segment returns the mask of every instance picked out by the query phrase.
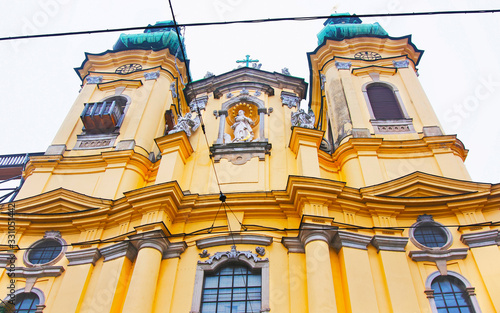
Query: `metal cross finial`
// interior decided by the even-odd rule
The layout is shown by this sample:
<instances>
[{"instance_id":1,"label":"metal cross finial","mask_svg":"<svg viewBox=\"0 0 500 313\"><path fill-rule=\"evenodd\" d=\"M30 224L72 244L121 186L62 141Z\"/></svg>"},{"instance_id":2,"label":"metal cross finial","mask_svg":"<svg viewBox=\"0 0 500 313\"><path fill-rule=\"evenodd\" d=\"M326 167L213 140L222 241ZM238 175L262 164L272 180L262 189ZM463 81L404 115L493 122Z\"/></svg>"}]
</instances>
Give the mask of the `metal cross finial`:
<instances>
[{"instance_id":1,"label":"metal cross finial","mask_svg":"<svg viewBox=\"0 0 500 313\"><path fill-rule=\"evenodd\" d=\"M240 63L247 63L244 65L248 68L250 63L256 63L260 61L258 60L252 60L250 59L250 55L246 55L246 59L242 60L238 60L235 62Z\"/></svg>"}]
</instances>

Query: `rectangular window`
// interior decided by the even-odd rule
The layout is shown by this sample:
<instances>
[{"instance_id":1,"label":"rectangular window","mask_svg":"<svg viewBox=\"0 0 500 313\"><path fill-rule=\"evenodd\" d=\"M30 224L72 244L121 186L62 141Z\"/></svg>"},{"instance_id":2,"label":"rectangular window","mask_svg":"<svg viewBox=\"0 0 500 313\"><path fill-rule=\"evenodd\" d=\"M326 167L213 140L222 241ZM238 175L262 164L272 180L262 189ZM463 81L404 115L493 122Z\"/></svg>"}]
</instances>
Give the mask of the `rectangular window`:
<instances>
[{"instance_id":1,"label":"rectangular window","mask_svg":"<svg viewBox=\"0 0 500 313\"><path fill-rule=\"evenodd\" d=\"M261 308L262 278L260 270L251 271L244 266L236 265L232 265L224 267L215 273L205 276L203 288L201 308L201 313L241 313L260 312Z\"/></svg>"}]
</instances>

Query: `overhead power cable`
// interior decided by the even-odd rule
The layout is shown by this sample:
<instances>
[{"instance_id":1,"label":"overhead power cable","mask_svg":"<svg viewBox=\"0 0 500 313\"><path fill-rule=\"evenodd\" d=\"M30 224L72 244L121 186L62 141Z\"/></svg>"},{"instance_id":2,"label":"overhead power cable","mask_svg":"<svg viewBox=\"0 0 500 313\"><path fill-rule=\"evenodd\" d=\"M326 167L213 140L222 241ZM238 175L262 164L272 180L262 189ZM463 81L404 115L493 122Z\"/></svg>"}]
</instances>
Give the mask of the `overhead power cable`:
<instances>
[{"instance_id":1,"label":"overhead power cable","mask_svg":"<svg viewBox=\"0 0 500 313\"><path fill-rule=\"evenodd\" d=\"M105 33L129 31L159 28L165 28L164 24L163 26L142 26L118 28L77 31L69 32L51 33L32 35L26 35L6 37L0 37L0 41L26 39L50 37L70 36L101 33ZM500 9L486 9L484 10L470 10L448 11L413 12L393 13L356 14L338 16L343 18L348 17L370 18L371 17L403 17L420 16L443 15L466 14L500 13ZM210 22L188 23L178 24L174 22L174 27L185 27L208 26L222 25L239 24L262 23L288 21L308 21L321 19L336 18L329 15L323 16L293 17L273 18L246 20L225 21L217 22Z\"/></svg>"},{"instance_id":2,"label":"overhead power cable","mask_svg":"<svg viewBox=\"0 0 500 313\"><path fill-rule=\"evenodd\" d=\"M185 61L187 60L185 52L183 43L181 39L179 27L176 21L175 16L172 5L171 0L168 0L174 24L178 39L180 48L183 58L184 62ZM187 74L188 82L189 84L191 81L191 79L189 70L187 70Z\"/></svg>"},{"instance_id":3,"label":"overhead power cable","mask_svg":"<svg viewBox=\"0 0 500 313\"><path fill-rule=\"evenodd\" d=\"M196 230L189 233L182 233L172 234L168 236L155 236L148 239L178 238L179 237L183 238L207 233L208 234L225 234L229 233L233 237L234 232L230 230L230 225L225 226L218 226ZM335 224L342 225L344 226L336 226L338 230L393 230L400 231L405 229L418 228L414 226L376 227L367 227L335 222ZM86 245L93 244L119 243L122 242L132 242L141 240L143 239L100 239L83 242L62 244L55 246L45 246L48 247L57 247L61 246L65 247ZM247 225L244 231L249 232L263 232L261 231L284 233L301 231L301 228L277 228L259 225ZM500 226L500 221L493 222L462 225L455 224L445 225L429 225L425 227L439 228L464 227L485 226ZM28 247L19 247L12 250L31 250L36 248L36 246L32 246ZM316 228L308 228L307 231L319 230L323 231L324 227L320 227ZM214 229L221 229L224 228L224 230L216 231L211 231ZM261 228L259 229L251 229L251 227Z\"/></svg>"}]
</instances>

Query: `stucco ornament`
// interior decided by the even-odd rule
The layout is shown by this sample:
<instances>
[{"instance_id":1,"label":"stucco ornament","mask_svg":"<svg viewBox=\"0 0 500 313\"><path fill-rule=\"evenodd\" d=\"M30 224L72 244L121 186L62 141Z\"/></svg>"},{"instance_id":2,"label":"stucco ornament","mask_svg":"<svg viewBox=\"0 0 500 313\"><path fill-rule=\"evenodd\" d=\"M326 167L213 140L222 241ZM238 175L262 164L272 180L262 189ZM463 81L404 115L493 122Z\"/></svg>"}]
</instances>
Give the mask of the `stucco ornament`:
<instances>
[{"instance_id":1,"label":"stucco ornament","mask_svg":"<svg viewBox=\"0 0 500 313\"><path fill-rule=\"evenodd\" d=\"M192 120L192 115L191 113L187 113L184 117L179 117L177 123L172 130L169 131L168 134L171 134L183 131L187 134L188 137L191 136L191 133L197 130L200 125L200 123L199 116L197 116L193 119Z\"/></svg>"},{"instance_id":2,"label":"stucco ornament","mask_svg":"<svg viewBox=\"0 0 500 313\"><path fill-rule=\"evenodd\" d=\"M235 118L235 123L231 127L234 131L234 138L231 142L250 142L254 138L254 134L252 128L255 123L249 118L245 116L245 112L243 110L239 110L238 114Z\"/></svg>"},{"instance_id":3,"label":"stucco ornament","mask_svg":"<svg viewBox=\"0 0 500 313\"><path fill-rule=\"evenodd\" d=\"M212 264L214 260L219 260L223 257L225 257L230 260L237 260L242 256L246 257L248 259L253 259L253 261L257 263L258 262L267 261L267 257L266 259L261 259L258 254L253 253L250 251L240 251L236 250L236 246L234 245L233 244L230 251L222 252L217 252L207 260L203 262L199 261L197 262L203 264Z\"/></svg>"},{"instance_id":4,"label":"stucco ornament","mask_svg":"<svg viewBox=\"0 0 500 313\"><path fill-rule=\"evenodd\" d=\"M175 81L171 83L170 86L170 90L172 94L173 99L174 98L177 98L178 96L176 90L176 85Z\"/></svg>"},{"instance_id":5,"label":"stucco ornament","mask_svg":"<svg viewBox=\"0 0 500 313\"><path fill-rule=\"evenodd\" d=\"M300 109L296 112L292 113L291 117L292 125L293 126L307 128L313 129L314 128L315 116L312 110L309 111L309 114L305 113L304 109Z\"/></svg>"}]
</instances>

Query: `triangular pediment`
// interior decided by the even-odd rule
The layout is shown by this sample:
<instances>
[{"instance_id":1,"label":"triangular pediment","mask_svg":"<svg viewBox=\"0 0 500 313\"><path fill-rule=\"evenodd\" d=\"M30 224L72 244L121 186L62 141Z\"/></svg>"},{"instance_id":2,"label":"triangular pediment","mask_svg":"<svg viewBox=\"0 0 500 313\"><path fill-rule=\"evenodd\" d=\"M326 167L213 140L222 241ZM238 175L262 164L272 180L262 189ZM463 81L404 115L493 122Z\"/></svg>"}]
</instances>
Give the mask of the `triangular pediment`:
<instances>
[{"instance_id":1,"label":"triangular pediment","mask_svg":"<svg viewBox=\"0 0 500 313\"><path fill-rule=\"evenodd\" d=\"M104 208L109 208L113 204L111 200L96 198L61 188L35 196L14 202L16 213L33 214L60 215L98 210Z\"/></svg>"},{"instance_id":2,"label":"triangular pediment","mask_svg":"<svg viewBox=\"0 0 500 313\"><path fill-rule=\"evenodd\" d=\"M442 177L420 172L413 173L381 184L360 189L362 193L374 196L406 198L430 198L462 195L487 191L490 189L490 184L478 183Z\"/></svg>"}]
</instances>

